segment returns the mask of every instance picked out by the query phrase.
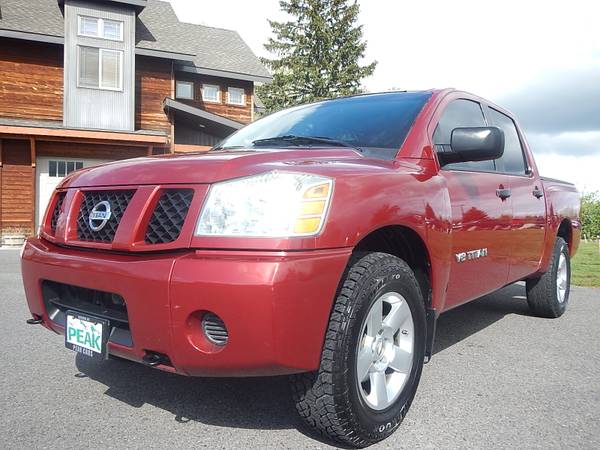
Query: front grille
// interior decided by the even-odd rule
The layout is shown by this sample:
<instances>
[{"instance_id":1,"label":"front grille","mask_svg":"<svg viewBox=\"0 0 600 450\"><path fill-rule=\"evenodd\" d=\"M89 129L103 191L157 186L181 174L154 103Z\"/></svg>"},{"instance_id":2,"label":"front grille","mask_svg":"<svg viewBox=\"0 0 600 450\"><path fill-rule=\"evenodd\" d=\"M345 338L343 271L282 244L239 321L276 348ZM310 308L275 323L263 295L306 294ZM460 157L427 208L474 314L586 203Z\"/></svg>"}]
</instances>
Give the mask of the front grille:
<instances>
[{"instance_id":1,"label":"front grille","mask_svg":"<svg viewBox=\"0 0 600 450\"><path fill-rule=\"evenodd\" d=\"M54 209L52 214L50 226L53 233L57 231L56 230L58 219L62 210L63 203L66 195L65 191L57 194L58 198Z\"/></svg>"},{"instance_id":2,"label":"front grille","mask_svg":"<svg viewBox=\"0 0 600 450\"><path fill-rule=\"evenodd\" d=\"M81 241L89 241L110 243L114 239L119 223L135 191L133 190L117 190L113 191L88 191L83 193L83 198L77 222L78 227L78 239ZM93 209L102 202L107 202L110 206L110 218L103 224L102 220L93 221L94 226L103 226L95 231L90 225L89 216Z\"/></svg>"},{"instance_id":3,"label":"front grille","mask_svg":"<svg viewBox=\"0 0 600 450\"><path fill-rule=\"evenodd\" d=\"M192 200L194 191L191 189L165 189L161 194L148 225L145 236L145 242L149 244L156 244L174 242L179 236Z\"/></svg>"},{"instance_id":4,"label":"front grille","mask_svg":"<svg viewBox=\"0 0 600 450\"><path fill-rule=\"evenodd\" d=\"M111 328L109 341L128 346L133 346L130 330L127 308L124 299L120 295L52 281L44 280L42 284L42 295L48 316L54 322L64 327L66 322L66 311L71 310L87 314L91 316L108 320Z\"/></svg>"}]
</instances>

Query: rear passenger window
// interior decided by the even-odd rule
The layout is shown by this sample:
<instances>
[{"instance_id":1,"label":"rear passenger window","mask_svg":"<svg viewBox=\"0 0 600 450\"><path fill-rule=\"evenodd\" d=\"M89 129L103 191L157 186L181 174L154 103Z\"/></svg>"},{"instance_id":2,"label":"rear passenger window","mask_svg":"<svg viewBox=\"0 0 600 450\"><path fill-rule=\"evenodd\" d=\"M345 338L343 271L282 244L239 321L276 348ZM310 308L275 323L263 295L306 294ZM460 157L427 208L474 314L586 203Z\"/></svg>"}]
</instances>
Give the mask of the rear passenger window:
<instances>
[{"instance_id":1,"label":"rear passenger window","mask_svg":"<svg viewBox=\"0 0 600 450\"><path fill-rule=\"evenodd\" d=\"M500 112L488 107L487 114L491 126L496 126L503 130L505 137L505 146L503 156L497 160L498 170L510 174L524 175L527 168L525 162L524 154L516 127L512 119L504 114Z\"/></svg>"},{"instance_id":2,"label":"rear passenger window","mask_svg":"<svg viewBox=\"0 0 600 450\"><path fill-rule=\"evenodd\" d=\"M450 103L444 111L433 134L433 140L437 150L441 146L449 146L451 142L451 133L454 128L463 127L484 127L486 124L480 104L471 100L459 99ZM495 171L495 166L493 161L483 161L447 164L443 169L448 169L478 171Z\"/></svg>"}]
</instances>

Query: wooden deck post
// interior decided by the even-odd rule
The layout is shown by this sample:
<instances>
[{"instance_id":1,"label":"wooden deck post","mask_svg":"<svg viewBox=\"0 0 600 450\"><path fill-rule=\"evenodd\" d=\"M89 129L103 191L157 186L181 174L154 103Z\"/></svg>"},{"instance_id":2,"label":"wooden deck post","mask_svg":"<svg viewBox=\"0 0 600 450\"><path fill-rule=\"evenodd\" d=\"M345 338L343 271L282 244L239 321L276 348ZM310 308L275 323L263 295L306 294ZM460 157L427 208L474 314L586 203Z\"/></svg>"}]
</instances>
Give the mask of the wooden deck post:
<instances>
[{"instance_id":1,"label":"wooden deck post","mask_svg":"<svg viewBox=\"0 0 600 450\"><path fill-rule=\"evenodd\" d=\"M3 142L1 138L0 141L0 246L3 232L2 220L3 216L2 209L2 180L3 158Z\"/></svg>"},{"instance_id":2,"label":"wooden deck post","mask_svg":"<svg viewBox=\"0 0 600 450\"><path fill-rule=\"evenodd\" d=\"M34 137L30 137L30 150L32 177L32 213L32 227L33 235L37 235L35 221L36 223L36 160L36 141Z\"/></svg>"}]
</instances>

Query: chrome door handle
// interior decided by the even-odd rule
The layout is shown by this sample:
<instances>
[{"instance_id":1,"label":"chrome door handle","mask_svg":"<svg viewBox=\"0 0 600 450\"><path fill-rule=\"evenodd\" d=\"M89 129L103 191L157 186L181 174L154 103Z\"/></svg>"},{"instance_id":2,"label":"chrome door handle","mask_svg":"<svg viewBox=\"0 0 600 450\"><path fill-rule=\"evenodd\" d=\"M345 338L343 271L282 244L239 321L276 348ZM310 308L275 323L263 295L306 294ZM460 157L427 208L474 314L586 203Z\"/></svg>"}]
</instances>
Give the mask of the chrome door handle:
<instances>
[{"instance_id":1,"label":"chrome door handle","mask_svg":"<svg viewBox=\"0 0 600 450\"><path fill-rule=\"evenodd\" d=\"M540 189L536 186L532 192L533 196L539 199L540 198L544 196L543 190Z\"/></svg>"}]
</instances>

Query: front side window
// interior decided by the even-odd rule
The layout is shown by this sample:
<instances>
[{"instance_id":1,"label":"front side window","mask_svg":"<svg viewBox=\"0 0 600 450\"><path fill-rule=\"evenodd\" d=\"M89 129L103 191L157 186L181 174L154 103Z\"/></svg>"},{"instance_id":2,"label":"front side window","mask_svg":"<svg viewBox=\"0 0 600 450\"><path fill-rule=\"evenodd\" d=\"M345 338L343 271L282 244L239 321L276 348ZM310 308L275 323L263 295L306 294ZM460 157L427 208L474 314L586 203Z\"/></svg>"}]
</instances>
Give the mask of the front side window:
<instances>
[{"instance_id":1,"label":"front side window","mask_svg":"<svg viewBox=\"0 0 600 450\"><path fill-rule=\"evenodd\" d=\"M340 142L359 148L363 155L386 160L394 159L401 147L416 117L430 97L430 92L395 92L393 93L362 95L318 102L286 109L269 115L246 126L226 139L215 149L264 147L261 140L287 136L323 138ZM328 145L322 143L290 139L282 139L272 145L276 146L319 146Z\"/></svg>"},{"instance_id":2,"label":"front side window","mask_svg":"<svg viewBox=\"0 0 600 450\"><path fill-rule=\"evenodd\" d=\"M60 178L64 177L72 172L83 168L83 161L76 161L54 160L49 160L48 163L48 176L53 178L57 177Z\"/></svg>"},{"instance_id":3,"label":"front side window","mask_svg":"<svg viewBox=\"0 0 600 450\"><path fill-rule=\"evenodd\" d=\"M512 119L504 114L492 108L487 107L487 114L490 124L503 130L505 138L505 144L503 156L497 160L498 170L509 174L520 175L526 174L526 165L523 151L516 127Z\"/></svg>"},{"instance_id":4,"label":"front side window","mask_svg":"<svg viewBox=\"0 0 600 450\"><path fill-rule=\"evenodd\" d=\"M78 77L78 86L82 87L115 90L121 90L122 86L122 51L79 46Z\"/></svg>"},{"instance_id":5,"label":"front side window","mask_svg":"<svg viewBox=\"0 0 600 450\"><path fill-rule=\"evenodd\" d=\"M88 37L92 37L118 41L123 41L123 22L121 21L85 16L78 16L78 35Z\"/></svg>"},{"instance_id":6,"label":"front side window","mask_svg":"<svg viewBox=\"0 0 600 450\"><path fill-rule=\"evenodd\" d=\"M244 89L240 88L229 87L228 90L228 102L229 104L240 105L245 105L245 93Z\"/></svg>"},{"instance_id":7,"label":"front side window","mask_svg":"<svg viewBox=\"0 0 600 450\"><path fill-rule=\"evenodd\" d=\"M193 93L194 87L193 82L183 81L176 81L176 98L185 99L193 99L194 97Z\"/></svg>"},{"instance_id":8,"label":"front side window","mask_svg":"<svg viewBox=\"0 0 600 450\"><path fill-rule=\"evenodd\" d=\"M457 99L447 105L437 125L433 135L433 143L438 148L441 146L450 146L452 129L462 127L482 127L486 126L484 116L480 104L474 101L463 99ZM446 164L443 169L449 169L475 171L495 171L494 161L482 161Z\"/></svg>"},{"instance_id":9,"label":"front side window","mask_svg":"<svg viewBox=\"0 0 600 450\"><path fill-rule=\"evenodd\" d=\"M210 102L220 102L220 89L218 85L203 84L202 91L202 97L203 101Z\"/></svg>"}]
</instances>

